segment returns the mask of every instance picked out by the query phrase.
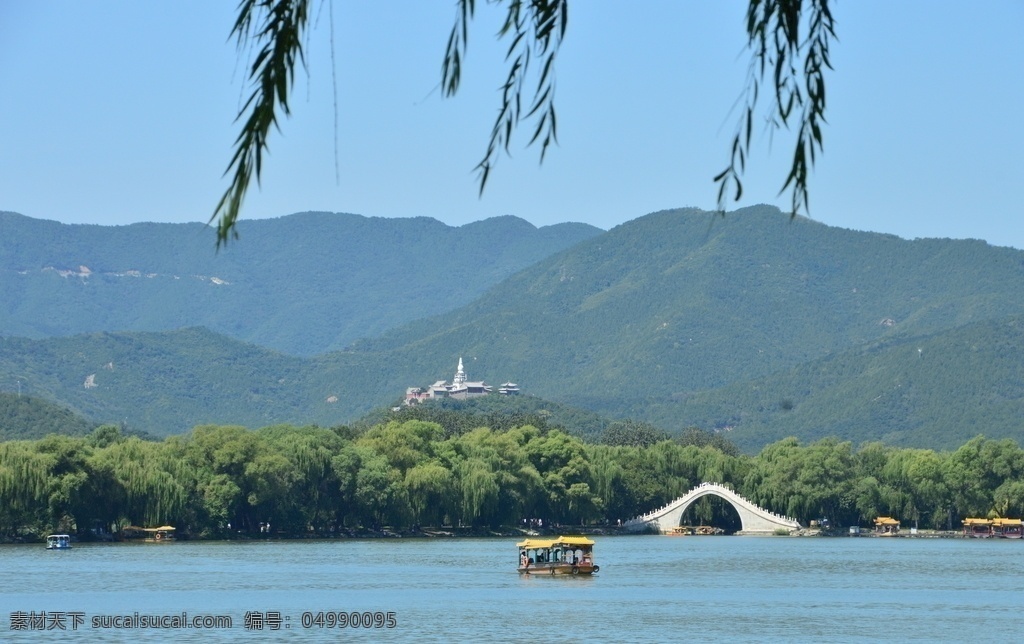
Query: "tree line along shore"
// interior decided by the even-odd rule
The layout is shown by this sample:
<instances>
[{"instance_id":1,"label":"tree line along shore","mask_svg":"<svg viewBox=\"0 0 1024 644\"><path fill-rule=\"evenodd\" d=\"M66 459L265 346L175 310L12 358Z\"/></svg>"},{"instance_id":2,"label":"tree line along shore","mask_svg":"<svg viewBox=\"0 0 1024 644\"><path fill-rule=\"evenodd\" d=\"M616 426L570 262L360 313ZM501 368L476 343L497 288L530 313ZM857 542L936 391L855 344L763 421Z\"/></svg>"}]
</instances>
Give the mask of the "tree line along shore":
<instances>
[{"instance_id":1,"label":"tree line along shore","mask_svg":"<svg viewBox=\"0 0 1024 644\"><path fill-rule=\"evenodd\" d=\"M389 421L364 429L279 425L254 430L235 425L205 425L158 442L123 435L117 426L102 426L83 438L58 435L0 443L0 540L29 541L51 532L68 532L84 539L116 533L126 526L174 525L183 536L208 539L271 536L438 536L514 534L536 524L613 532L621 522L667 503L703 481L719 481L765 509L798 519L805 527L825 519L833 526L869 526L878 516L890 516L930 534L950 534L967 517L1019 517L1024 515L1024 451L1012 439L994 440L979 436L951 451L897 447L875 442L857 446L832 438L803 444L792 437L770 444L754 455L742 455L721 442L668 439L641 445L589 443L558 429L541 429L529 424L495 430L485 427L454 433L431 421ZM694 524L725 525L739 521L726 502L707 496L689 509L683 519Z\"/></svg>"}]
</instances>

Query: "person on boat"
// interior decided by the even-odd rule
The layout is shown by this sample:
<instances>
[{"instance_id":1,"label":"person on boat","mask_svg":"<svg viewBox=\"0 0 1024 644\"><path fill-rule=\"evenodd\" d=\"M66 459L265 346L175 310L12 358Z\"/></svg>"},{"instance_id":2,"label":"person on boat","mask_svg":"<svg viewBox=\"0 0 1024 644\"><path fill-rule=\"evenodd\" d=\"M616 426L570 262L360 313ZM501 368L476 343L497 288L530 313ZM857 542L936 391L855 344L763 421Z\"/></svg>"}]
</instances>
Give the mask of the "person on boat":
<instances>
[{"instance_id":1,"label":"person on boat","mask_svg":"<svg viewBox=\"0 0 1024 644\"><path fill-rule=\"evenodd\" d=\"M525 550L521 551L521 565L524 569L528 569L530 561Z\"/></svg>"}]
</instances>

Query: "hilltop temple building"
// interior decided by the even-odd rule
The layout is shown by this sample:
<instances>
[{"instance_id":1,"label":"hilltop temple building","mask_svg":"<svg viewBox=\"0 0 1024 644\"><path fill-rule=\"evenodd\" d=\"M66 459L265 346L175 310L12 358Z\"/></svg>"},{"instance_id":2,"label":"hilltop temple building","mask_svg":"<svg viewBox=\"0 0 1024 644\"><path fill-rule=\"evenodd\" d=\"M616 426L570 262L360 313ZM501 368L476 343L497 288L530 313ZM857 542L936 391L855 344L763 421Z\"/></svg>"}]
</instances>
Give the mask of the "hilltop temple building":
<instances>
[{"instance_id":1,"label":"hilltop temple building","mask_svg":"<svg viewBox=\"0 0 1024 644\"><path fill-rule=\"evenodd\" d=\"M493 387L482 381L468 381L461 356L460 356L456 373L451 383L442 380L437 382L425 389L418 387L411 387L407 389L404 404L413 405L423 401L438 398L466 399L495 393ZM501 385L496 393L503 395L517 395L519 391L518 384L509 382Z\"/></svg>"}]
</instances>

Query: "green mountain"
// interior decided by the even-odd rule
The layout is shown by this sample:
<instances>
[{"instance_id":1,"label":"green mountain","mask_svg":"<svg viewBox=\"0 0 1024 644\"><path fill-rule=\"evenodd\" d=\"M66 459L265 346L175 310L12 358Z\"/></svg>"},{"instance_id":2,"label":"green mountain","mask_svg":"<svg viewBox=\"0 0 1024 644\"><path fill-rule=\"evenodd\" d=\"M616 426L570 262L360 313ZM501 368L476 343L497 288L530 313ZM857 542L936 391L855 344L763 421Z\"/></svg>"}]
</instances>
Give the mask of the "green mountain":
<instances>
[{"instance_id":1,"label":"green mountain","mask_svg":"<svg viewBox=\"0 0 1024 644\"><path fill-rule=\"evenodd\" d=\"M162 435L183 433L200 423L241 424L255 427L316 417L316 410L307 381L313 373L308 361L236 341L200 327L167 332L101 333L43 340L0 338L0 372L17 373L27 393L55 401L83 417Z\"/></svg>"},{"instance_id":2,"label":"green mountain","mask_svg":"<svg viewBox=\"0 0 1024 644\"><path fill-rule=\"evenodd\" d=\"M607 416L652 422L674 433L692 425L728 431L729 438L749 451L787 434L809 439L824 435L926 447L954 446L977 434L1024 439L1021 410L1024 376L1020 332L1024 303L1024 252L971 240L904 240L893 236L844 230L785 215L772 207L755 207L720 216L692 209L653 213L553 254L503 280L466 306L351 343L346 350L297 359L198 329L161 333L107 333L46 340L5 339L0 345L0 373L31 374L34 392L92 418L166 435L205 422L263 425L279 422L338 424L349 422L379 406L397 404L406 388L450 379L461 356L470 380L518 383L526 394ZM292 318L303 317L301 307L289 312Z\"/></svg>"},{"instance_id":3,"label":"green mountain","mask_svg":"<svg viewBox=\"0 0 1024 644\"><path fill-rule=\"evenodd\" d=\"M305 213L269 220L248 220L239 224L240 241L216 252L213 231L201 224L135 224L127 226L68 225L0 211L0 302L0 336L43 338L104 331L159 331L199 325L231 337L295 355L311 355L342 348L359 337L370 336L419 318L445 312L464 305L512 273L602 231L586 224L563 224L538 228L517 217L498 217L454 228L429 218L390 219L326 213Z\"/></svg>"},{"instance_id":4,"label":"green mountain","mask_svg":"<svg viewBox=\"0 0 1024 644\"><path fill-rule=\"evenodd\" d=\"M878 441L893 445L954 450L975 435L1024 440L1024 314L976 323L929 335L892 338L821 358L763 378L733 384L668 401L649 401L646 418L653 423L669 425L676 418L687 418L696 425L718 431L746 451L755 451L765 444L793 435L808 441L834 435L859 442Z\"/></svg>"},{"instance_id":5,"label":"green mountain","mask_svg":"<svg viewBox=\"0 0 1024 644\"><path fill-rule=\"evenodd\" d=\"M25 439L30 440L38 439L50 434L61 434L75 436L83 436L95 429L96 424L64 408L42 399L18 394L4 393L0 392L0 441Z\"/></svg>"},{"instance_id":6,"label":"green mountain","mask_svg":"<svg viewBox=\"0 0 1024 644\"><path fill-rule=\"evenodd\" d=\"M696 210L664 211L634 220L516 274L468 306L433 319L418 321L352 347L371 354L392 352L425 365L451 363L453 351L479 359L471 370L485 379L511 378L532 392L600 411L642 411L650 399L677 397L769 375L814 360L887 339L918 337L984 320L1024 313L1024 252L974 241L901 239L893 236L836 229L805 219L792 220L772 207L755 207L720 217Z\"/></svg>"}]
</instances>

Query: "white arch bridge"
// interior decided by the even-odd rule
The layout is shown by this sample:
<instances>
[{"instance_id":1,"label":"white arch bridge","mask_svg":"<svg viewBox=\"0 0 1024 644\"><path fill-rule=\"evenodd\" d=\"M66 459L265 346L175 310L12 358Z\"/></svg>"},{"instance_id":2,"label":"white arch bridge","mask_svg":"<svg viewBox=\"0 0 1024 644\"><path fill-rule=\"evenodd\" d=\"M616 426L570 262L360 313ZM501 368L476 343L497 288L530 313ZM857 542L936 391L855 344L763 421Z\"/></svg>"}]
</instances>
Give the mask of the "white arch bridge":
<instances>
[{"instance_id":1,"label":"white arch bridge","mask_svg":"<svg viewBox=\"0 0 1024 644\"><path fill-rule=\"evenodd\" d=\"M625 522L625 527L632 532L655 530L665 533L680 525L683 513L699 498L709 495L714 495L728 502L738 513L741 523L741 532L747 534L758 534L773 533L778 530L796 531L802 528L799 522L791 518L767 511L722 485L705 482L694 488L681 497L658 509Z\"/></svg>"}]
</instances>

